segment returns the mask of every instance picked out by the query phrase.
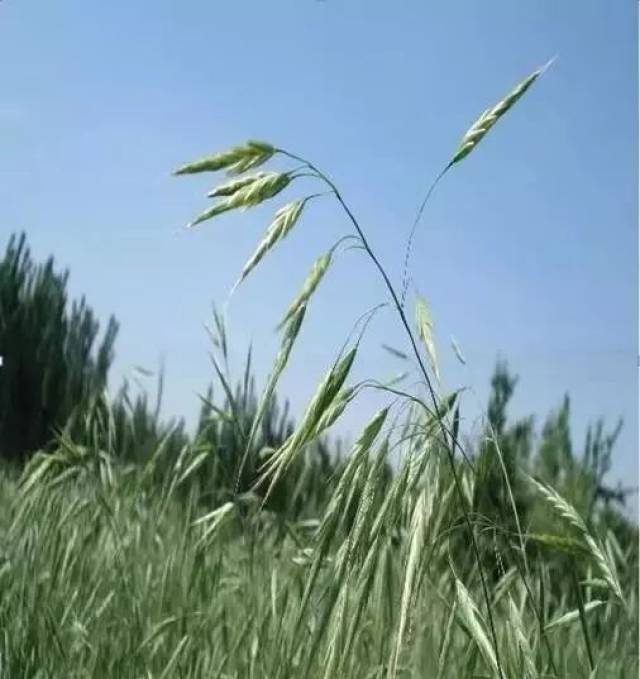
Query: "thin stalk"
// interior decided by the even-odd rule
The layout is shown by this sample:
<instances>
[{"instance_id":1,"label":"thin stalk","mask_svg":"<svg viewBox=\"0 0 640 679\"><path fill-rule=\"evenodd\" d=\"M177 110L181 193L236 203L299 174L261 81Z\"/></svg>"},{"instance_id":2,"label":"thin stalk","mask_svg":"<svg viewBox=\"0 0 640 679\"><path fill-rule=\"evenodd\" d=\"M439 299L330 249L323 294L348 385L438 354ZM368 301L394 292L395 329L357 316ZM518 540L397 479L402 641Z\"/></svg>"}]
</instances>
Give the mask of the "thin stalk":
<instances>
[{"instance_id":1,"label":"thin stalk","mask_svg":"<svg viewBox=\"0 0 640 679\"><path fill-rule=\"evenodd\" d=\"M524 540L524 534L522 530L520 519L514 497L511 483L498 440L498 434L489 420L488 425L491 435L490 442L494 444L506 488L511 509L515 522L518 535L519 547L523 560L526 576L530 577L529 565ZM476 398L477 403L481 406L481 402L476 393L472 387L471 392Z\"/></svg>"},{"instance_id":2,"label":"thin stalk","mask_svg":"<svg viewBox=\"0 0 640 679\"><path fill-rule=\"evenodd\" d=\"M546 647L548 655L548 660L555 677L559 675L555 662L552 648L545 630L545 624L542 596L540 610L527 580L527 576L521 570L518 562L516 559L515 564L525 588L529 602L538 622L540 638ZM542 575L541 573L540 580L541 593L544 594Z\"/></svg>"},{"instance_id":3,"label":"thin stalk","mask_svg":"<svg viewBox=\"0 0 640 679\"><path fill-rule=\"evenodd\" d=\"M408 279L409 261L412 249L413 242L415 235L418 226L427 203L437 185L452 165L450 162L440 173L433 182L429 188L420 206L414 221L407 243L403 267L403 272L401 292L401 305L404 307L409 281Z\"/></svg>"},{"instance_id":4,"label":"thin stalk","mask_svg":"<svg viewBox=\"0 0 640 679\"><path fill-rule=\"evenodd\" d=\"M328 185L351 222L362 241L363 247L382 278L395 307L408 338L429 392L436 416L440 426L443 440L447 441L447 435L445 427L438 409L438 400L434 389L399 297L384 268L373 251L361 227L336 186L327 176L311 163L300 157L280 149L279 152L297 161L307 163L308 167L323 181ZM476 561L478 566L484 598L486 603L492 638L500 679L505 679L500 659L498 640L494 622L486 579L479 549L473 528L469 517L466 499L463 492L455 463L454 452L445 444L457 494L461 502L466 526L469 532Z\"/></svg>"},{"instance_id":5,"label":"thin stalk","mask_svg":"<svg viewBox=\"0 0 640 679\"><path fill-rule=\"evenodd\" d=\"M375 380L365 380L364 387L385 391L404 398L421 407L428 415L438 417L423 401L407 392L390 387ZM453 430L448 427L445 423L442 423L441 428L444 427L444 431L450 435L454 452L457 447L460 452L464 460L472 471L475 473L475 468L471 460L457 438L453 436ZM446 447L448 439L443 440Z\"/></svg>"},{"instance_id":6,"label":"thin stalk","mask_svg":"<svg viewBox=\"0 0 640 679\"><path fill-rule=\"evenodd\" d=\"M589 662L590 670L592 673L595 668L595 664L588 629L582 594L576 573L575 565L572 559L570 570L577 597L579 614L581 625Z\"/></svg>"}]
</instances>

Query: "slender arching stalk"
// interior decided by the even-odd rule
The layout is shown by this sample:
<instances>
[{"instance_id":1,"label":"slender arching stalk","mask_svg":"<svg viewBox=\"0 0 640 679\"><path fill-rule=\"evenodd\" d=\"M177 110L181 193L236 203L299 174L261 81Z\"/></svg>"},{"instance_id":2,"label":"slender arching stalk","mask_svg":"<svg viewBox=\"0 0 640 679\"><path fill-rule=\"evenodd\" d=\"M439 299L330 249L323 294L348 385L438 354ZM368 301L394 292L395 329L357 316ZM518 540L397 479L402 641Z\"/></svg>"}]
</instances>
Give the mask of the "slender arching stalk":
<instances>
[{"instance_id":1,"label":"slender arching stalk","mask_svg":"<svg viewBox=\"0 0 640 679\"><path fill-rule=\"evenodd\" d=\"M418 226L427 203L436 187L440 181L451 167L453 163L449 163L439 174L435 179L429 188L419 208L413 223L407 243L405 251L405 255L403 265L403 269L401 291L401 305L404 307L409 281L408 275L409 267L409 261L412 249L413 242L415 235Z\"/></svg>"},{"instance_id":2,"label":"slender arching stalk","mask_svg":"<svg viewBox=\"0 0 640 679\"><path fill-rule=\"evenodd\" d=\"M303 158L280 148L278 152L292 159L306 164L312 172L330 188L355 229L367 254L382 278L410 343L421 373L425 381L441 431L453 477L457 495L461 503L466 526L469 532L475 558L477 563L489 620L491 634L500 678L504 678L499 651L499 646L492 611L486 578L478 545L470 518L465 496L462 489L454 458L454 449L446 445L447 433L438 408L438 400L426 367L421 355L400 299L386 271L372 249L359 223L332 180L325 174L310 162Z\"/></svg>"}]
</instances>

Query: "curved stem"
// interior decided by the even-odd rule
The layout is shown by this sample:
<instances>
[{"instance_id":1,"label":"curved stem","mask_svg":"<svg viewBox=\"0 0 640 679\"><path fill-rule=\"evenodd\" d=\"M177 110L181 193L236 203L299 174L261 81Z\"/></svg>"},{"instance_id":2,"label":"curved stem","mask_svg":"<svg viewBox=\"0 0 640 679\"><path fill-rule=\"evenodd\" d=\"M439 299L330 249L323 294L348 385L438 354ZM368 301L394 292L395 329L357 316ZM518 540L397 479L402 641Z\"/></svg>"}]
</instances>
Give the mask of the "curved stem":
<instances>
[{"instance_id":1,"label":"curved stem","mask_svg":"<svg viewBox=\"0 0 640 679\"><path fill-rule=\"evenodd\" d=\"M486 578L479 549L474 530L469 517L467 501L462 488L454 457L456 442L452 448L447 445L447 431L439 411L437 397L435 391L399 297L384 268L371 247L360 225L335 184L326 175L310 162L285 150L277 149L280 153L300 162L306 163L310 170L329 186L349 219L361 240L364 248L381 277L393 302L410 343L421 373L427 386L429 394L441 431L454 481L456 492L461 502L466 526L469 533L475 558L477 563L489 619L492 641L496 656L500 679L504 679L504 674L501 665L498 642ZM441 175L448 170L448 166Z\"/></svg>"},{"instance_id":2,"label":"curved stem","mask_svg":"<svg viewBox=\"0 0 640 679\"><path fill-rule=\"evenodd\" d=\"M419 223L427 203L433 192L439 182L450 168L452 164L450 162L440 173L433 182L427 192L420 206L413 224L407 243L403 267L403 271L401 291L401 303L403 307L405 302L409 281L408 270L409 272L409 263L414 237Z\"/></svg>"}]
</instances>

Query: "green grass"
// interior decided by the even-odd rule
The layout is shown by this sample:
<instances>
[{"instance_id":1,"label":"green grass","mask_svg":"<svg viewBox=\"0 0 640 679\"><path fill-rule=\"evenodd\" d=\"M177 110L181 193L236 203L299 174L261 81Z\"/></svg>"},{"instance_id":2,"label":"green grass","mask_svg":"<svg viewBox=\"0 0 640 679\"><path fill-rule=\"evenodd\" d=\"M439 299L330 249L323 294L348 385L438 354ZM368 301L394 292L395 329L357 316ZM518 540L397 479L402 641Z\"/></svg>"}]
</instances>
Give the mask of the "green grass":
<instances>
[{"instance_id":1,"label":"green grass","mask_svg":"<svg viewBox=\"0 0 640 679\"><path fill-rule=\"evenodd\" d=\"M182 500L166 492L173 484L151 484L140 471L127 470L104 458L61 449L59 465L45 467L38 457L22 480L3 478L0 526L0 677L20 677L447 677L498 676L477 567L470 555L450 475L434 448L407 458L391 481L382 474L378 448L369 436L349 460L334 485L318 527L308 520L290 521L272 512L251 512L257 500L249 497L213 512L199 503L195 490ZM600 677L637 677L637 583L624 555L613 556L624 599L620 601L598 572L598 566L578 533L572 554L560 544L561 555L530 551L529 576L524 573L517 548L485 531L478 531L479 542L496 564L489 589L504 677L590 677L590 654ZM565 569L570 562L578 572L580 597L572 590ZM463 485L471 491L472 474L463 473Z\"/></svg>"},{"instance_id":2,"label":"green grass","mask_svg":"<svg viewBox=\"0 0 640 679\"><path fill-rule=\"evenodd\" d=\"M121 405L96 404L77 414L52 451L35 455L20 477L0 476L0 678L236 678L303 679L492 677L499 679L636 677L638 673L638 531L600 500L599 490L615 437L597 429L581 462L573 457L568 436L568 402L544 432L539 453L530 456L531 432L526 422L507 430L503 411L514 384L497 374L485 435L475 451L462 441L459 393L441 395L434 325L427 302L418 296L414 331L405 307L408 271L398 288L367 240L366 233L335 184L311 162L264 142L250 142L179 168L178 175L226 169L235 178L209 193L216 201L190 225L274 199L302 176L322 185L322 191L281 208L241 275L241 281L298 223L308 201L325 197L337 201L352 231L319 257L281 324L283 342L261 397L254 400L249 360L242 387L234 391L225 370L228 344L220 316L215 316L213 364L225 396L223 405L205 399L203 422L194 440L146 419L146 406L140 402L131 419ZM355 249L364 253L383 283L405 337L417 379L411 388L370 379L353 385L349 377L374 311L360 317L357 340L346 344L321 381L296 428L277 417L273 406L278 380L293 359L300 327L334 258L348 256ZM388 395L388 405L371 417L349 452L338 461L322 452L322 438L364 388ZM408 266L412 237L436 181L466 157L539 76L539 69L480 117L428 192L411 231L404 260ZM277 157L297 165L292 170L244 175Z\"/></svg>"}]
</instances>

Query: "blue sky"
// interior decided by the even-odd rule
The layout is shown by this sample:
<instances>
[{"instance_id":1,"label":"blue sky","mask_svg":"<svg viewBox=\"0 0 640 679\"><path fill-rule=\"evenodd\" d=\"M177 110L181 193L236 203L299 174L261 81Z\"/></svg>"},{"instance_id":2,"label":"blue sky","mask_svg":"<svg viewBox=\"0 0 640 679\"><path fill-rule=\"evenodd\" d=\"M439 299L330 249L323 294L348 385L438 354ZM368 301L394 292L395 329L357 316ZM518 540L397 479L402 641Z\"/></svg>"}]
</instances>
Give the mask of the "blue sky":
<instances>
[{"instance_id":1,"label":"blue sky","mask_svg":"<svg viewBox=\"0 0 640 679\"><path fill-rule=\"evenodd\" d=\"M0 7L0 241L25 228L36 257L52 254L70 270L73 294L84 293L102 318L113 312L121 323L114 383L138 364L155 370L162 359L166 369L165 411L194 418L198 397L211 377L204 326L213 300L221 304L277 205L207 223L193 233L178 229L205 205L212 178L172 178L169 172L183 162L252 137L265 139L313 159L339 183L395 281L401 273L404 240L425 188L449 158L471 122L529 72L556 54L556 63L470 157L452 171L436 191L415 244L412 280L432 304L446 387L473 386L466 402L469 429L479 412L497 356L505 357L520 378L511 414L536 413L538 426L567 390L572 398L576 447L581 450L586 423L600 416L626 419L613 473L630 485L637 481L638 404L637 399L637 2L531 0L415 2L283 0L226 3L131 0L42 2L6 0ZM257 373L263 377L278 346L273 327L303 280L314 257L349 228L332 203L316 203L296 230L233 297L228 323L237 357L253 341ZM384 299L384 290L359 252L341 256L314 301L282 389L299 411L360 313ZM356 366L359 374L386 377L401 367L379 347L381 342L404 346L391 310L378 315ZM355 407L344 426L353 431L375 404L370 397ZM463 348L470 366L459 367L448 345L453 334Z\"/></svg>"}]
</instances>

